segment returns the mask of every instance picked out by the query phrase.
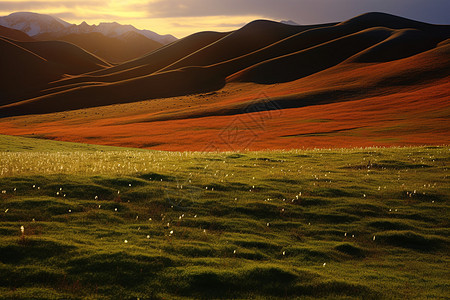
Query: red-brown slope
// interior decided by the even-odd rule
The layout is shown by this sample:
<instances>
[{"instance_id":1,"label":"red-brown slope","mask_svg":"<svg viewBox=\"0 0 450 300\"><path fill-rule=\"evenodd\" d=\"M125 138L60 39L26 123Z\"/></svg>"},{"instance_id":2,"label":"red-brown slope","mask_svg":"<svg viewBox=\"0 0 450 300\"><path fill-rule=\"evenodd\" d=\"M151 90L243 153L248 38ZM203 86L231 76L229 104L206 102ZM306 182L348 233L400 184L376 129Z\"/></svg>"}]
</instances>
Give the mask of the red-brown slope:
<instances>
[{"instance_id":1,"label":"red-brown slope","mask_svg":"<svg viewBox=\"0 0 450 300\"><path fill-rule=\"evenodd\" d=\"M19 103L12 108L3 110L5 114L38 113L51 112L53 108L60 110L129 102L208 91L220 88L224 85L227 77L229 81L247 81L263 83L274 83L294 80L329 68L359 53L354 59L366 62L379 62L406 57L432 48L449 36L448 26L435 26L384 14L373 13L363 15L346 22L334 25L310 26L291 26L268 21L255 21L236 31L220 37L211 33L192 36L162 48L145 57L102 71L55 82L51 87L27 102ZM416 29L394 29L383 27L369 27L384 23L395 28L404 26L417 27ZM195 46L178 51L181 45ZM213 41L205 46L205 41L212 37Z\"/></svg>"},{"instance_id":2,"label":"red-brown slope","mask_svg":"<svg viewBox=\"0 0 450 300\"><path fill-rule=\"evenodd\" d=\"M170 150L200 150L283 149L320 146L329 147L434 144L447 144L450 140L450 49L448 26L435 26L383 14L367 14L339 24L305 30L230 59L223 60L223 48L213 52L208 45L180 53L179 43L173 43L146 56L119 66L56 82L44 95L23 102L1 107L0 132L10 134L33 134L56 139ZM97 105L101 107L41 115L11 118L6 116L57 111ZM213 41L212 45L228 39L229 34ZM183 96L187 94L218 90L207 94ZM165 71L160 71L161 62L167 62ZM182 96L178 98L157 99L175 95ZM156 100L121 104L146 99ZM171 70L169 65L181 67ZM206 40L199 39L198 46ZM219 62L209 64L208 60Z\"/></svg>"},{"instance_id":3,"label":"red-brown slope","mask_svg":"<svg viewBox=\"0 0 450 300\"><path fill-rule=\"evenodd\" d=\"M131 102L162 97L169 97L216 90L224 86L226 77L266 56L281 54L282 48L279 42L266 48L232 60L206 67L192 67L158 73L109 84L93 82L82 86L69 86L62 90L52 90L53 93L0 108L0 115L15 115L35 113L46 113L95 106ZM303 50L286 55L267 60L252 66L230 77L228 81L247 81L265 83L276 83L289 81L304 77L329 68L338 64L360 52L370 53L366 51L377 44L379 48L385 42L390 44L400 39L400 43L405 36L409 39L411 34L406 34L417 30L400 31L384 28L372 28L352 34ZM435 46L439 39L428 39L428 35L418 34L412 34L421 47L430 48ZM360 87L370 92L370 86ZM393 48L394 57L398 54ZM383 55L380 60L386 59Z\"/></svg>"},{"instance_id":4,"label":"red-brown slope","mask_svg":"<svg viewBox=\"0 0 450 300\"><path fill-rule=\"evenodd\" d=\"M64 113L51 122L41 121L33 123L33 117L0 120L0 133L15 135L30 135L65 141L72 141L108 145L179 151L213 151L313 148L332 148L378 146L437 145L450 144L450 138L448 134L450 129L448 121L450 117L449 96L450 84L446 81L411 91L347 102L287 109L281 111L263 112L249 114L207 117L191 119L134 123L127 122L121 125L114 125L115 121L104 117L87 122L86 117L82 117L84 112L79 112L70 119L72 113ZM97 116L101 113L86 111L86 115ZM256 97L258 89L251 89Z\"/></svg>"},{"instance_id":5,"label":"red-brown slope","mask_svg":"<svg viewBox=\"0 0 450 300\"><path fill-rule=\"evenodd\" d=\"M204 99L201 105L198 98L193 96L176 99L172 102L174 106L163 107L163 103L170 103L171 99L159 100L160 104L147 110L146 105L151 105L151 101L62 113L53 115L10 118L0 120L0 132L5 134L24 135L33 134L61 140L168 150L196 150L200 151L231 150L289 149L295 148L376 146L439 144L450 144L450 88L449 73L450 43L441 43L440 47L408 58L376 64L358 63L349 61L329 69L298 80L274 85L259 85L251 83L232 83L216 94L203 95ZM304 103L309 95L316 95L316 105ZM357 88L345 95L338 94L342 87ZM365 86L375 89L369 94L361 89ZM331 93L323 94L323 89L329 89ZM235 111L221 112L234 107ZM189 103L199 103L191 107Z\"/></svg>"},{"instance_id":6,"label":"red-brown slope","mask_svg":"<svg viewBox=\"0 0 450 300\"><path fill-rule=\"evenodd\" d=\"M247 96L242 90L238 97L228 97L210 106L194 107L188 110L164 111L146 116L135 116L131 122L149 122L198 118L208 116L219 116L243 114L256 110L260 111L265 110L295 108L339 102L353 101L376 96L399 93L427 85L433 85L435 81L446 80L450 75L450 44L444 43L438 47L420 54L399 60L378 64L355 63L352 58L336 66L310 76L294 81L273 85L267 85L267 90L271 91L270 95L266 93L264 97ZM270 96L270 105L264 106L269 96ZM259 87L265 90L264 86Z\"/></svg>"}]
</instances>

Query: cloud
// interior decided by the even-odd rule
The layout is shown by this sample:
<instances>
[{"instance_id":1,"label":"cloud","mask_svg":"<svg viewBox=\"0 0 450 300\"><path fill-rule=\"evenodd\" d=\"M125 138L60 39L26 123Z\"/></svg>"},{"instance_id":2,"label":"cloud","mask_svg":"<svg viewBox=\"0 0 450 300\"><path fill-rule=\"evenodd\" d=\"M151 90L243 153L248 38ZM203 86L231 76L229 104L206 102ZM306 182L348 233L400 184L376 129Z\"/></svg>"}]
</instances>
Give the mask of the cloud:
<instances>
[{"instance_id":1,"label":"cloud","mask_svg":"<svg viewBox=\"0 0 450 300\"><path fill-rule=\"evenodd\" d=\"M71 13L80 17L88 17L92 14L114 16L119 20L124 16L136 18L142 17L155 18L199 17L216 16L242 16L257 15L265 18L279 20L290 19L303 24L320 23L345 20L359 14L370 11L382 11L432 23L450 23L450 1L446 0L145 0L67 0L63 1L49 0L24 1L20 0L0 1L0 12L27 11L44 12L46 10L52 13Z\"/></svg>"},{"instance_id":2,"label":"cloud","mask_svg":"<svg viewBox=\"0 0 450 300\"><path fill-rule=\"evenodd\" d=\"M82 12L78 11L72 11L72 12L50 13L48 14L57 17L66 21L71 21L75 23L80 23L85 20L88 24L94 23L96 23L91 20L102 20L109 21L111 22L120 20L120 19L117 15L111 14L94 13L88 14L88 15Z\"/></svg>"},{"instance_id":3,"label":"cloud","mask_svg":"<svg viewBox=\"0 0 450 300\"><path fill-rule=\"evenodd\" d=\"M282 6L289 6L299 1L293 0L280 0L276 1L272 0L229 0L225 1L211 0L157 0L153 1L150 1L145 4L138 4L138 6L147 9L149 16L158 18L171 17L192 17L215 16L225 16L252 15L266 13L271 10L278 3Z\"/></svg>"},{"instance_id":4,"label":"cloud","mask_svg":"<svg viewBox=\"0 0 450 300\"><path fill-rule=\"evenodd\" d=\"M279 20L284 19L290 19L304 24L311 23L319 23L344 20L369 11L380 11L399 15L428 22L450 23L450 1L446 0L331 0L217 0L153 0L143 4L136 4L139 8L147 11L149 17L163 18L184 17L260 15L267 18Z\"/></svg>"},{"instance_id":5,"label":"cloud","mask_svg":"<svg viewBox=\"0 0 450 300\"><path fill-rule=\"evenodd\" d=\"M127 1L109 0L104 1L100 0L74 0L58 1L54 0L40 1L29 1L12 0L8 1L0 1L0 12L5 12L5 14L21 11L28 11L56 16L68 21L77 22L94 20L115 21L119 21L125 18L130 19L137 19L145 17L145 13L143 12L134 10L132 6L136 3L131 0Z\"/></svg>"},{"instance_id":6,"label":"cloud","mask_svg":"<svg viewBox=\"0 0 450 300\"><path fill-rule=\"evenodd\" d=\"M89 7L93 8L101 5L101 1L78 0L74 1L0 1L0 11L29 11L45 9L50 9L61 8L70 9L76 7Z\"/></svg>"},{"instance_id":7,"label":"cloud","mask_svg":"<svg viewBox=\"0 0 450 300\"><path fill-rule=\"evenodd\" d=\"M201 24L197 22L195 23L187 23L173 22L169 24L174 27L185 28L195 28L208 26L208 25L219 28L233 28L233 29L242 27L248 23L249 22L229 23L218 23L220 24L203 23Z\"/></svg>"}]
</instances>

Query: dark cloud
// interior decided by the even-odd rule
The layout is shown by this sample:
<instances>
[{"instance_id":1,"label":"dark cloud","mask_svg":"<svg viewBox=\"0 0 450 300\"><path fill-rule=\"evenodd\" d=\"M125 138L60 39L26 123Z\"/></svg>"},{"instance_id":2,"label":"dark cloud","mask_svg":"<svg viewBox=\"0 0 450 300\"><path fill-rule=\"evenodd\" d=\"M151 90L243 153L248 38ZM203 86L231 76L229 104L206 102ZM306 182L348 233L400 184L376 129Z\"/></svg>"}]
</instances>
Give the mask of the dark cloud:
<instances>
[{"instance_id":1,"label":"dark cloud","mask_svg":"<svg viewBox=\"0 0 450 300\"><path fill-rule=\"evenodd\" d=\"M300 23L318 23L344 20L368 11L381 11L431 23L450 23L450 0L444 0L323 0L203 0L156 0L148 3L141 8L148 10L149 17L169 18L176 17L230 16L241 15L256 15L273 19L291 19Z\"/></svg>"}]
</instances>

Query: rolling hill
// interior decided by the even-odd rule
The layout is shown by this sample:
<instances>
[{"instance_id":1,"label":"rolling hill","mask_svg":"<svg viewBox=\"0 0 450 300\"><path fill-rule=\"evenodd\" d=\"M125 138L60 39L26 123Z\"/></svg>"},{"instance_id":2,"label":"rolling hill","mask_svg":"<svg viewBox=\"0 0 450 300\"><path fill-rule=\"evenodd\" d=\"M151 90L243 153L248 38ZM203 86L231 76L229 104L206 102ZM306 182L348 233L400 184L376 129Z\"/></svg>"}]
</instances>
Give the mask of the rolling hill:
<instances>
[{"instance_id":1,"label":"rolling hill","mask_svg":"<svg viewBox=\"0 0 450 300\"><path fill-rule=\"evenodd\" d=\"M111 63L120 63L140 57L164 45L160 43L152 40L136 32L130 31L116 37L108 37L99 32L81 33L73 33L66 35L55 37L51 34L43 34L37 37L38 40L56 40L68 42L76 45Z\"/></svg>"},{"instance_id":2,"label":"rolling hill","mask_svg":"<svg viewBox=\"0 0 450 300\"><path fill-rule=\"evenodd\" d=\"M0 37L0 48L2 52L0 59L2 70L0 77L1 94L0 101L1 104L9 103L13 99L18 99L25 98L46 86L49 82L60 79L65 76L81 74L110 66L108 63L78 47L69 43L57 41L39 42L41 41L22 42Z\"/></svg>"},{"instance_id":3,"label":"rolling hill","mask_svg":"<svg viewBox=\"0 0 450 300\"><path fill-rule=\"evenodd\" d=\"M258 149L275 149L342 144L334 137L344 135L347 142L342 145L397 145L425 143L448 143L449 115L450 26L428 24L382 13L368 13L340 23L311 25L292 25L262 20L252 22L238 30L227 33L201 32L169 44L139 58L114 66L96 63L98 67L85 72L71 71L70 76L62 76L30 89L27 99L10 97L7 104L0 107L0 132L12 134L28 134L32 131L51 138L164 149L203 149L207 140L218 136L236 118L251 134L253 118L270 118L262 123L274 126L273 132L267 129L255 135L262 141L234 147ZM17 124L24 122L21 117L7 118L38 113L28 120L34 127L26 131ZM20 43L16 45L43 57L36 43ZM64 111L65 121L59 121L57 129L45 123L60 116ZM84 117L90 120L89 130L85 132L79 122ZM221 140L217 144L219 149L228 149L230 142ZM304 115L315 115L314 120L329 120L325 122L305 121ZM364 106L376 108L362 119ZM392 126L379 133L379 126L387 122ZM435 133L435 140L426 135L431 132ZM356 134L358 130L368 131L368 134ZM416 114L419 107L423 115ZM206 126L214 118L213 125Z\"/></svg>"}]
</instances>

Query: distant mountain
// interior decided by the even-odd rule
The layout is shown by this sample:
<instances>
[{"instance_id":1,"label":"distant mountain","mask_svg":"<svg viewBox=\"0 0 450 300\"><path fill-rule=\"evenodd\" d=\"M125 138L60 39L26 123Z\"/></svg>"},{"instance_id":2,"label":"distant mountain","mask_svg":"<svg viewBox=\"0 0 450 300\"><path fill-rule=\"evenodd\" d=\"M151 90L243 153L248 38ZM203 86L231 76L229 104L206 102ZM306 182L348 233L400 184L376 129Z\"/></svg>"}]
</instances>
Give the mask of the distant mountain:
<instances>
[{"instance_id":1,"label":"distant mountain","mask_svg":"<svg viewBox=\"0 0 450 300\"><path fill-rule=\"evenodd\" d=\"M4 17L0 17L0 25L10 28L20 30L26 33L31 37L46 33L52 33L54 37L61 37L70 34L76 34L98 32L108 37L118 37L128 32L137 32L150 39L164 45L177 40L173 35L161 35L149 30L140 30L131 25L122 25L116 22L108 23L101 23L98 25L89 25L85 22L83 22L79 25L71 24L60 19L52 16L28 12L16 12Z\"/></svg>"},{"instance_id":2,"label":"distant mountain","mask_svg":"<svg viewBox=\"0 0 450 300\"><path fill-rule=\"evenodd\" d=\"M299 24L294 21L290 20L282 20L280 23L287 25L289 25L298 26Z\"/></svg>"},{"instance_id":3,"label":"distant mountain","mask_svg":"<svg viewBox=\"0 0 450 300\"><path fill-rule=\"evenodd\" d=\"M72 25L58 18L52 16L28 12L16 12L4 17L0 17L0 25L10 28L19 30L24 32L30 36L33 36L45 32L55 32L63 30L65 28Z\"/></svg>"},{"instance_id":4,"label":"distant mountain","mask_svg":"<svg viewBox=\"0 0 450 300\"><path fill-rule=\"evenodd\" d=\"M6 27L0 25L0 37L5 37L13 40L20 41L34 41L34 39L29 36L25 33L19 30L13 29Z\"/></svg>"}]
</instances>

